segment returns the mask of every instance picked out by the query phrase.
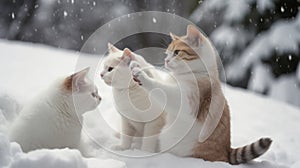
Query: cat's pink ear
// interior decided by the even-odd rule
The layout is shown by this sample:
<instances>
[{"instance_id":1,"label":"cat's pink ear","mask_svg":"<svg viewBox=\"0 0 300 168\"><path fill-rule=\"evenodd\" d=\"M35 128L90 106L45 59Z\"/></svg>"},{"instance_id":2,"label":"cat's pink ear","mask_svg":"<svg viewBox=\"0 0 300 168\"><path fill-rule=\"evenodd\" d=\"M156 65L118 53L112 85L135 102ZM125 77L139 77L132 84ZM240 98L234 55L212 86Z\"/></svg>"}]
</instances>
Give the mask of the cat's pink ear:
<instances>
[{"instance_id":1,"label":"cat's pink ear","mask_svg":"<svg viewBox=\"0 0 300 168\"><path fill-rule=\"evenodd\" d=\"M120 50L116 47L110 43L108 43L108 47L109 53L113 53L115 52L122 51Z\"/></svg>"},{"instance_id":2,"label":"cat's pink ear","mask_svg":"<svg viewBox=\"0 0 300 168\"><path fill-rule=\"evenodd\" d=\"M172 38L173 41L176 40L180 39L180 37L170 32L171 33L169 33L171 38Z\"/></svg>"},{"instance_id":3,"label":"cat's pink ear","mask_svg":"<svg viewBox=\"0 0 300 168\"><path fill-rule=\"evenodd\" d=\"M127 63L128 63L135 58L134 57L134 56L131 50L127 48L126 47L123 51L123 56L122 54L121 60L122 60Z\"/></svg>"},{"instance_id":4,"label":"cat's pink ear","mask_svg":"<svg viewBox=\"0 0 300 168\"><path fill-rule=\"evenodd\" d=\"M130 57L131 59L132 55L132 51L130 50L131 49L125 48L123 52L123 57Z\"/></svg>"},{"instance_id":5,"label":"cat's pink ear","mask_svg":"<svg viewBox=\"0 0 300 168\"><path fill-rule=\"evenodd\" d=\"M192 25L188 25L187 30L186 39L189 44L194 46L198 46L201 42L202 41L203 41L204 36L202 34L196 27Z\"/></svg>"},{"instance_id":6,"label":"cat's pink ear","mask_svg":"<svg viewBox=\"0 0 300 168\"><path fill-rule=\"evenodd\" d=\"M73 91L71 90L76 91L80 90L81 87L85 85L86 85L86 78L88 73L90 69L90 67L88 67L84 69L69 76L65 79L64 83L64 87L68 90Z\"/></svg>"}]
</instances>

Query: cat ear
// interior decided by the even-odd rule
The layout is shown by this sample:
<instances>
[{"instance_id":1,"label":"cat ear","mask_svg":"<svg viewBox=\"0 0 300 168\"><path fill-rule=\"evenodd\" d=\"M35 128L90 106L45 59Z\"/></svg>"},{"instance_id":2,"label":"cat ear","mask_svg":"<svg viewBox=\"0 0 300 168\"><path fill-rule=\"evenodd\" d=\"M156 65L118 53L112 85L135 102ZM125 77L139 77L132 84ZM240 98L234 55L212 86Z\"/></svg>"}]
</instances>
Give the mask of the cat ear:
<instances>
[{"instance_id":1,"label":"cat ear","mask_svg":"<svg viewBox=\"0 0 300 168\"><path fill-rule=\"evenodd\" d=\"M90 67L88 67L84 69L71 75L72 84L73 86L73 90L77 90L76 91L80 90L83 86L87 84L86 78L88 73L90 69Z\"/></svg>"},{"instance_id":2,"label":"cat ear","mask_svg":"<svg viewBox=\"0 0 300 168\"><path fill-rule=\"evenodd\" d=\"M172 38L173 41L176 40L180 39L180 37L170 32L171 33L169 33L171 38Z\"/></svg>"},{"instance_id":3,"label":"cat ear","mask_svg":"<svg viewBox=\"0 0 300 168\"><path fill-rule=\"evenodd\" d=\"M203 41L204 36L202 34L196 27L192 25L188 25L187 30L186 39L189 44L194 46L198 46L199 45L201 41Z\"/></svg>"},{"instance_id":4,"label":"cat ear","mask_svg":"<svg viewBox=\"0 0 300 168\"><path fill-rule=\"evenodd\" d=\"M115 52L122 51L120 50L116 47L110 43L108 43L108 47L109 53L113 53Z\"/></svg>"},{"instance_id":5,"label":"cat ear","mask_svg":"<svg viewBox=\"0 0 300 168\"><path fill-rule=\"evenodd\" d=\"M69 76L65 79L64 84L65 88L68 90L72 91L73 88L73 91L79 91L81 87L85 85L86 83L86 78L88 71L89 73L90 67L88 67L84 69Z\"/></svg>"},{"instance_id":6,"label":"cat ear","mask_svg":"<svg viewBox=\"0 0 300 168\"><path fill-rule=\"evenodd\" d=\"M134 59L134 56L131 50L127 48L126 47L123 51L123 56L122 54L121 61L122 59L125 63L129 64L130 62L130 61Z\"/></svg>"}]
</instances>

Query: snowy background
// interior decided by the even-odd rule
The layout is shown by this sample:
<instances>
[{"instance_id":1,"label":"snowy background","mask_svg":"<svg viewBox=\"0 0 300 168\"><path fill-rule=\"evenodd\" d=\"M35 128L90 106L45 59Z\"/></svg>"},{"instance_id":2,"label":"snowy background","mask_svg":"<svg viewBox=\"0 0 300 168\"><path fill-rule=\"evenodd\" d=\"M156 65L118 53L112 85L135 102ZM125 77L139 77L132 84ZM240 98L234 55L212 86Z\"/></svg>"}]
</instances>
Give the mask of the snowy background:
<instances>
[{"instance_id":1,"label":"snowy background","mask_svg":"<svg viewBox=\"0 0 300 168\"><path fill-rule=\"evenodd\" d=\"M241 168L298 168L300 165L300 133L299 129L300 110L294 106L240 89L228 86L224 86L224 91L231 109L232 125L232 146L236 147L251 143L261 137L272 137L273 143L269 151L264 155L258 159L247 164L236 166L232 166L227 163L217 162L209 162L194 158L180 158L167 153L160 154L150 157L138 158L126 157L122 157L106 150L108 147L119 142L112 131L107 126L117 130L120 124L118 115L113 104L113 99L110 87L104 84L97 74L91 73L90 76L95 82L99 88L99 92L103 99L101 103L95 111L88 112L84 116L84 123L83 141L87 147L86 153L94 158L83 158L77 150L64 149L48 150L45 149L33 151L29 153L23 153L18 144L8 142L7 132L12 121L18 113L20 109L42 90L48 87L51 82L58 77L69 74L76 70L79 57L84 58L88 66L90 62L99 62L102 58L99 56L84 55L74 52L41 45L36 45L20 42L9 42L0 40L0 48L2 52L0 66L0 164L0 168L40 168L41 166L45 168L63 168L67 167L84 168L121 168L125 167L132 168L163 168L167 167L180 168L184 167L195 168L203 167L208 168L228 168L232 167ZM148 154L137 150L133 151L129 150L121 153L130 156L141 156ZM92 71L99 68L100 67L92 67Z\"/></svg>"},{"instance_id":2,"label":"snowy background","mask_svg":"<svg viewBox=\"0 0 300 168\"><path fill-rule=\"evenodd\" d=\"M227 84L247 89L300 107L300 27L300 0L245 0L241 1L235 0L190 0L186 1L176 0L123 0L119 1L105 0L33 0L29 1L23 0L5 0L0 2L0 38L45 44L57 47L79 51L83 44L95 30L109 21L120 16L135 12L152 10L173 13L188 19L198 25L211 39L219 52L223 62L227 76ZM116 45L122 48L127 47L136 50L147 47L159 47L164 48L169 39L165 37L149 35L143 33L121 41ZM158 65L162 63L162 59L157 60L153 57L150 61Z\"/></svg>"},{"instance_id":3,"label":"snowy background","mask_svg":"<svg viewBox=\"0 0 300 168\"><path fill-rule=\"evenodd\" d=\"M234 147L244 145L264 136L270 136L274 141L269 151L259 159L246 165L233 166L243 168L280 168L284 167L300 168L300 132L299 128L300 114L300 20L300 0L294 0L199 0L182 1L178 0L124 0L120 1L104 0L3 0L0 4L0 47L1 51L0 66L0 167L10 168L59 167L86 167L90 168L99 167L117 168L126 166L130 168L151 167L196 167L205 167L209 168L222 167L233 167L228 164L219 162L213 163L191 158L181 158L168 154L162 154L152 157L138 159L122 157L112 154L93 142L95 139L100 145L109 146L118 142L111 132L107 131L103 122L108 123L114 128L119 127L118 116L113 106L110 88L103 84L98 75L94 77L103 99L98 109L89 113L84 116L85 133L84 140L88 147L88 152L95 156L93 159L82 157L78 151L69 149L57 150L38 150L27 154L22 152L18 144L9 142L7 138L7 131L10 124L24 105L59 76L66 75L78 70L76 65L79 58L84 62L94 65L99 61L99 55L93 55L78 53L83 44L95 30L112 19L133 12L152 10L174 13L190 20L199 26L210 38L218 51L224 65L227 79L227 86L224 85L224 91L230 105L232 118L232 143ZM147 34L141 34L119 42L117 46L122 48L127 47L136 50L151 46L163 48L170 39L166 37L158 37ZM132 155L146 154L140 151L127 151L123 154ZM152 58L147 61L159 64L160 59ZM94 72L100 67L92 67Z\"/></svg>"}]
</instances>

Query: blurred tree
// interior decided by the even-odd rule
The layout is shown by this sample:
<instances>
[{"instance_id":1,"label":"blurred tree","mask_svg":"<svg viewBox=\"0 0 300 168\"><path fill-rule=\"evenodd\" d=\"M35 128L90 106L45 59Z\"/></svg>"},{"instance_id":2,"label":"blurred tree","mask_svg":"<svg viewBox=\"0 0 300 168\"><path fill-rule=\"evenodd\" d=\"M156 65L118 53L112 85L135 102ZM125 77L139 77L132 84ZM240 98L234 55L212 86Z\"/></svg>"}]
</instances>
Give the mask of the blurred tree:
<instances>
[{"instance_id":1,"label":"blurred tree","mask_svg":"<svg viewBox=\"0 0 300 168\"><path fill-rule=\"evenodd\" d=\"M135 12L146 11L152 10L173 13L186 17L188 17L197 4L197 0L192 0L185 2L178 0L168 0L164 1L154 0L124 0L120 1L102 0L57 0L53 1L45 0L5 0L0 2L1 9L0 14L0 37L14 40L18 40L34 42L47 44L63 48L79 50L89 36L98 28L110 20L120 16ZM146 39L140 36L135 39L145 46L149 45L148 42L154 40L159 40L155 37ZM132 45L132 49L136 46Z\"/></svg>"},{"instance_id":2,"label":"blurred tree","mask_svg":"<svg viewBox=\"0 0 300 168\"><path fill-rule=\"evenodd\" d=\"M123 0L119 1L105 0L4 0L0 2L0 38L48 44L53 46L75 50L79 50L90 35L101 26L114 18L134 12L147 11L160 11L172 13L188 18L196 23L209 35L219 52L226 70L228 83L277 97L285 97L286 101L292 102L290 97L291 93L300 93L299 84L299 77L295 79L297 68L299 75L300 45L300 0L244 0L240 1L234 0L191 0L187 1L175 0ZM128 47L134 50L147 47L166 47L161 41L169 41L168 37L157 34L145 33L132 36L121 40L117 45L121 48ZM275 90L284 90L285 94L279 93ZM152 59L152 63L161 61ZM145 26L152 23L144 23Z\"/></svg>"},{"instance_id":3,"label":"blurred tree","mask_svg":"<svg viewBox=\"0 0 300 168\"><path fill-rule=\"evenodd\" d=\"M300 13L299 15L300 4L299 0L292 1L288 0L249 0L241 1L229 0L225 2L221 0L205 0L194 12L190 18L208 33L219 52L225 66L227 77L227 82L235 86L239 86L244 88L248 88L257 92L273 95L278 99L284 99L287 101L300 106L300 100L296 103L290 99L300 99L300 89L295 79L295 73L299 65L300 53ZM299 93L299 96L294 96L288 97L293 93ZM278 90L283 90L284 93L277 94ZM289 82L282 82L284 80Z\"/></svg>"},{"instance_id":4,"label":"blurred tree","mask_svg":"<svg viewBox=\"0 0 300 168\"><path fill-rule=\"evenodd\" d=\"M33 1L27 0L3 0L5 1L0 1L0 8L1 6L0 15L0 37L2 38L6 38L15 40L19 40L18 35L21 31L23 27L30 19L33 15L35 10L36 0L31 0Z\"/></svg>"}]
</instances>

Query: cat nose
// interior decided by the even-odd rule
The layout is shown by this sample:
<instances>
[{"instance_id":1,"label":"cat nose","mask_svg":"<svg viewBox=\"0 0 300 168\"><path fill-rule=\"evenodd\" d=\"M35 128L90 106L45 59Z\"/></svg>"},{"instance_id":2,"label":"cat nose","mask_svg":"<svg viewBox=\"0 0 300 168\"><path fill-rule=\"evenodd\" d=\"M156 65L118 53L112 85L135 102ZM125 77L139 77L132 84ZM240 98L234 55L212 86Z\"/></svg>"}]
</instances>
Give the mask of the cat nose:
<instances>
[{"instance_id":1,"label":"cat nose","mask_svg":"<svg viewBox=\"0 0 300 168\"><path fill-rule=\"evenodd\" d=\"M99 101L99 103L102 99L101 96L97 95L96 97Z\"/></svg>"},{"instance_id":2,"label":"cat nose","mask_svg":"<svg viewBox=\"0 0 300 168\"><path fill-rule=\"evenodd\" d=\"M171 61L169 59L165 59L165 62L168 63Z\"/></svg>"},{"instance_id":3,"label":"cat nose","mask_svg":"<svg viewBox=\"0 0 300 168\"><path fill-rule=\"evenodd\" d=\"M102 74L100 74L101 78L103 78L104 74L100 73Z\"/></svg>"}]
</instances>

